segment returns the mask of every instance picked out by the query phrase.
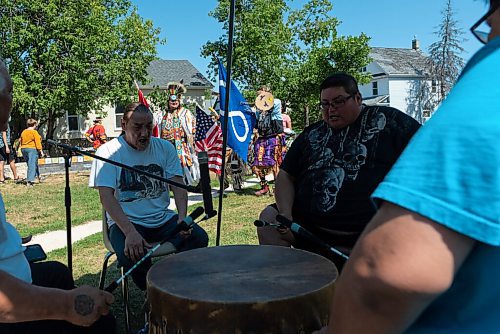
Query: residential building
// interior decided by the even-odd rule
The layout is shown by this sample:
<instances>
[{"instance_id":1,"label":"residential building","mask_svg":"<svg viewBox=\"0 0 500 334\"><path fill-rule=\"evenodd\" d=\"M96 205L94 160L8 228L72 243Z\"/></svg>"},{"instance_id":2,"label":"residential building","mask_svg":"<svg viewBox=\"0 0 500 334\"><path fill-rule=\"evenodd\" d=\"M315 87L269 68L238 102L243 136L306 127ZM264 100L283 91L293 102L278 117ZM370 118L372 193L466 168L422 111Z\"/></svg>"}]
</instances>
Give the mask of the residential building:
<instances>
[{"instance_id":1,"label":"residential building","mask_svg":"<svg viewBox=\"0 0 500 334\"><path fill-rule=\"evenodd\" d=\"M205 107L210 106L210 100L206 101L207 91L211 92L214 86L206 77L187 60L153 60L147 68L148 77L149 81L144 83L138 82L139 87L146 96L156 88L164 91L167 87L167 83L173 81L178 82L182 80L187 89L183 103L191 103L196 102ZM77 139L84 138L85 131L92 126L94 118L98 115L103 117L103 124L106 130L108 137L117 137L121 132L121 120L123 113L123 106L117 105L108 105L102 109L89 114L86 118L79 115L68 115L64 118L59 119L57 123L54 138L61 139ZM160 118L161 110L154 110L155 118ZM41 130L42 136L44 131L42 127Z\"/></svg>"},{"instance_id":2,"label":"residential building","mask_svg":"<svg viewBox=\"0 0 500 334\"><path fill-rule=\"evenodd\" d=\"M433 112L436 106L437 94L437 85L435 81L431 80L429 72L428 57L421 52L418 40L414 39L412 42L412 48L390 48L372 47L369 56L373 61L362 70L368 72L373 76L371 82L359 87L365 103L369 105L382 105L394 107L404 112L422 122Z\"/></svg>"}]
</instances>

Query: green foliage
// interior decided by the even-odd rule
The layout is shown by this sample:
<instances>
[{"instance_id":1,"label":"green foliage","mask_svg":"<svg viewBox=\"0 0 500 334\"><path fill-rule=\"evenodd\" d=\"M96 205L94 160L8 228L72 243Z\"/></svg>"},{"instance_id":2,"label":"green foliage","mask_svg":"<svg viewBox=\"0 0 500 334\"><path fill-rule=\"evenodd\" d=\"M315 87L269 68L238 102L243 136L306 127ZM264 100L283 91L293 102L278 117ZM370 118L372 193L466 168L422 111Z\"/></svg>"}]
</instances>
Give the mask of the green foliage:
<instances>
[{"instance_id":1,"label":"green foliage","mask_svg":"<svg viewBox=\"0 0 500 334\"><path fill-rule=\"evenodd\" d=\"M341 22L332 16L333 6L329 0L309 0L303 7L293 10L287 4L292 1L277 0L237 0L234 35L234 55L232 77L249 101L253 101L258 86L267 85L271 87L275 96L289 103L293 111L291 116L295 124L301 127L313 120L319 119L319 113L316 107L319 95L319 85L328 74L339 71L344 71L353 75L362 83L369 82L369 77L360 73L360 69L369 63L369 38L364 33L359 36L337 36L336 28ZM225 32L217 41L208 41L202 48L201 56L211 59L211 79L215 78L217 71L217 57L224 61L227 52L229 5L229 0L219 0L216 8L209 14L224 25Z\"/></svg>"},{"instance_id":2,"label":"green foliage","mask_svg":"<svg viewBox=\"0 0 500 334\"><path fill-rule=\"evenodd\" d=\"M56 120L68 113L86 116L88 112L99 108L104 104L120 101L125 102L133 95L132 83L134 79L146 82L146 66L156 57L156 45L159 41L159 30L154 28L151 21L144 21L137 13L128 0L75 0L71 1L53 0L0 0L0 52L7 60L15 84L14 97L14 117L33 117L48 125L47 138L52 138Z\"/></svg>"},{"instance_id":3,"label":"green foliage","mask_svg":"<svg viewBox=\"0 0 500 334\"><path fill-rule=\"evenodd\" d=\"M283 57L288 51L287 45L291 40L290 32L284 24L285 14L288 8L284 0L254 0L250 1L238 0L236 4L236 16L234 24L234 52L232 77L239 83L239 87L243 90L249 89L254 90L257 86L269 83L267 79L280 77L280 66L283 62ZM211 78L214 80L217 66L217 57L224 59L227 50L229 5L230 0L220 0L215 10L208 14L224 24L225 33L216 41L206 43L202 48L202 57L212 57L209 67L212 71Z\"/></svg>"}]
</instances>

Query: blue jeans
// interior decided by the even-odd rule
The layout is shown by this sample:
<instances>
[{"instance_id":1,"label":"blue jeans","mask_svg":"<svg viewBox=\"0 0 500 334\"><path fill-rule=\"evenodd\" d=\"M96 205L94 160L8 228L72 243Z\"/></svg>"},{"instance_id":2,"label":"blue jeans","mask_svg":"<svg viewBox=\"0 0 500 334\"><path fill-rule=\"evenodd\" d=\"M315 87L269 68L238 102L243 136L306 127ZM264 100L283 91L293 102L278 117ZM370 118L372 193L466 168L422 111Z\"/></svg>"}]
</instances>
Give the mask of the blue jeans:
<instances>
[{"instance_id":1,"label":"blue jeans","mask_svg":"<svg viewBox=\"0 0 500 334\"><path fill-rule=\"evenodd\" d=\"M167 240L176 247L178 252L180 252L192 249L206 247L208 244L208 236L204 229L194 224L191 234L188 238L184 239L178 234ZM154 228L148 228L137 224L133 224L138 233L149 243L153 243L162 241L170 235L177 223L178 216L176 215L160 227ZM109 233L109 239L117 256L119 265L124 267L125 271L131 268L135 264L124 254L125 238L123 233L117 225L113 224L110 228ZM146 275L151 265L151 260L150 258L141 263L131 274L133 280L140 290L146 290Z\"/></svg>"},{"instance_id":2,"label":"blue jeans","mask_svg":"<svg viewBox=\"0 0 500 334\"><path fill-rule=\"evenodd\" d=\"M23 157L27 164L27 181L33 183L35 179L35 177L40 175L38 167L38 152L36 149L32 148L23 148L21 149Z\"/></svg>"}]
</instances>

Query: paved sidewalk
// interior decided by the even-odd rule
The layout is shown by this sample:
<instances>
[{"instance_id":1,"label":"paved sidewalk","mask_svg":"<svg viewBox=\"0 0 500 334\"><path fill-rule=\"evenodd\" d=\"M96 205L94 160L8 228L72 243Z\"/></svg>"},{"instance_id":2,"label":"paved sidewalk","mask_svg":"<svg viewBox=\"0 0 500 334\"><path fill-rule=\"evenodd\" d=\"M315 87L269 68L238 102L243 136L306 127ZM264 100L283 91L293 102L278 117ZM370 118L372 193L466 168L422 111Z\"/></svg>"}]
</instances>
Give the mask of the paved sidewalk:
<instances>
[{"instance_id":1,"label":"paved sidewalk","mask_svg":"<svg viewBox=\"0 0 500 334\"><path fill-rule=\"evenodd\" d=\"M66 247L67 243L67 234L66 230L60 230L34 235L31 241L26 245L35 244L40 244L47 253L54 250ZM72 227L72 243L74 243L96 233L102 232L102 223L101 219L96 221L92 221L78 226ZM202 194L188 193L188 206L198 203L202 203L203 199ZM244 184L244 188L251 187L259 182L257 178L247 179ZM218 195L218 189L212 189L212 197L215 199ZM169 208L175 210L175 203L173 198L170 203ZM232 187L225 189L225 192L231 192L233 191Z\"/></svg>"}]
</instances>

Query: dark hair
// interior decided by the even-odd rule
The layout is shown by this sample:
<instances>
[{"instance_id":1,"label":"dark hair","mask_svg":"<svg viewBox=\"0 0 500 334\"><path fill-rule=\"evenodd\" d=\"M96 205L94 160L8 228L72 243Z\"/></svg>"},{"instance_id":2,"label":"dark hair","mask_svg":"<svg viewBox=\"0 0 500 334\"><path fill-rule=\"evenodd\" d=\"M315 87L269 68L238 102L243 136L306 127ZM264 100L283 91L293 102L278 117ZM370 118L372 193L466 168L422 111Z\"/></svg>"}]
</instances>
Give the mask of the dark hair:
<instances>
[{"instance_id":1,"label":"dark hair","mask_svg":"<svg viewBox=\"0 0 500 334\"><path fill-rule=\"evenodd\" d=\"M345 91L349 94L355 94L359 92L359 91L356 79L352 76L346 73L342 72L338 72L331 75L326 78L320 85L320 92L327 88L336 87L343 87Z\"/></svg>"},{"instance_id":2,"label":"dark hair","mask_svg":"<svg viewBox=\"0 0 500 334\"><path fill-rule=\"evenodd\" d=\"M145 105L139 102L132 102L125 107L125 112L124 110L123 118L124 120L128 120L130 118L130 114L134 112L146 112L151 113L150 109Z\"/></svg>"},{"instance_id":3,"label":"dark hair","mask_svg":"<svg viewBox=\"0 0 500 334\"><path fill-rule=\"evenodd\" d=\"M151 112L149 108L145 105L139 102L133 102L128 104L125 108L124 115L123 113L122 119L126 121L129 119L131 114L135 112L146 112L151 114ZM121 134L121 136L125 134L125 130L123 128Z\"/></svg>"}]
</instances>

